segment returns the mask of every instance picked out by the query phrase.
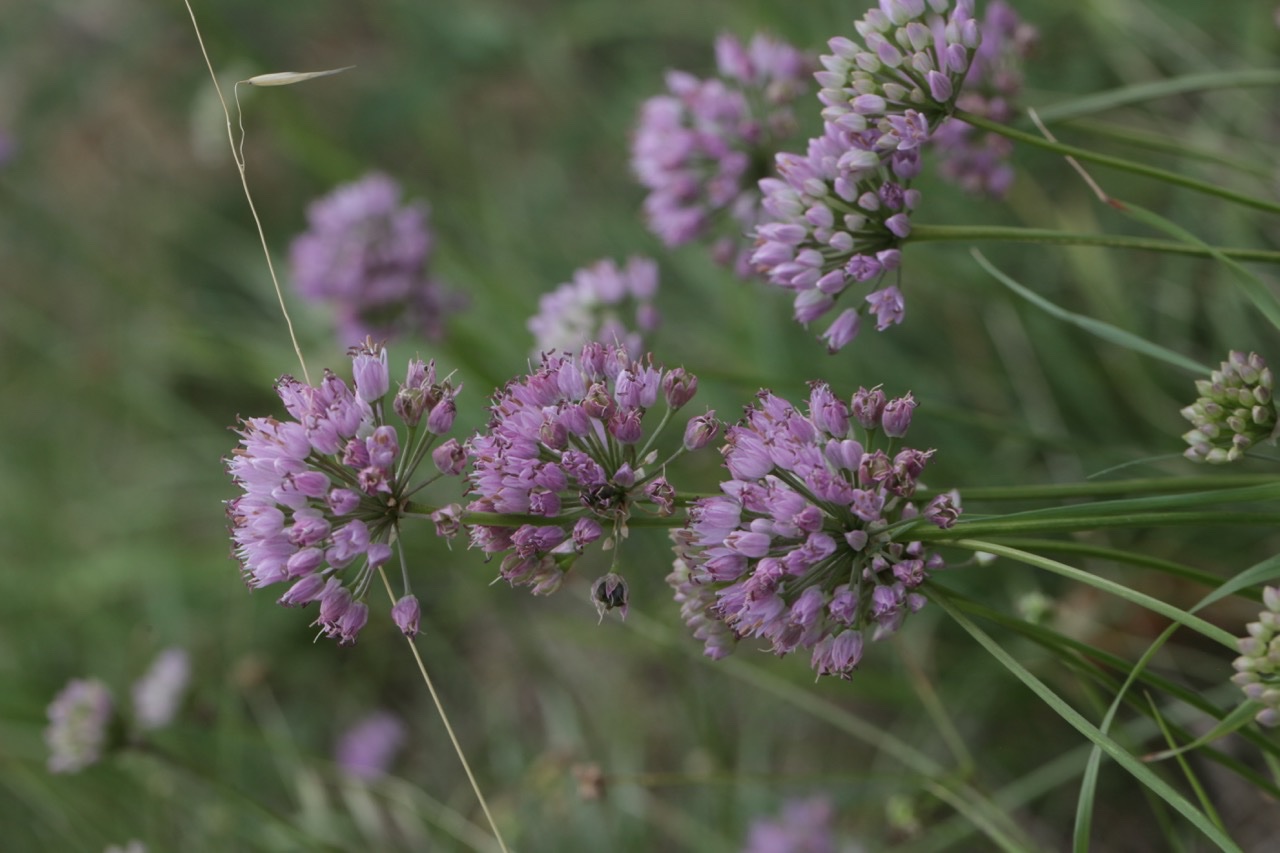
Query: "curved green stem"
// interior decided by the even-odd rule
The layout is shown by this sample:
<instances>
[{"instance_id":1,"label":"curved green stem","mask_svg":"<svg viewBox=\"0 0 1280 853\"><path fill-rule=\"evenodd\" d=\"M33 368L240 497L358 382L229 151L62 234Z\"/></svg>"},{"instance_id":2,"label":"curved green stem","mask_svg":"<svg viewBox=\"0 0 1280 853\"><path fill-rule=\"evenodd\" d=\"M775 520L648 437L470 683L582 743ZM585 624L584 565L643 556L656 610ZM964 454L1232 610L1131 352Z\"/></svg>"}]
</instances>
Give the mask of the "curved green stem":
<instances>
[{"instance_id":1,"label":"curved green stem","mask_svg":"<svg viewBox=\"0 0 1280 853\"><path fill-rule=\"evenodd\" d=\"M1027 242L1047 244L1091 246L1148 251L1213 259L1216 253L1238 260L1280 263L1280 252L1256 249L1220 248L1206 249L1180 242L1120 235L1076 233L1051 229L1029 228L1010 226L962 226L917 224L913 223L911 233L903 242L975 242L980 241Z\"/></svg>"},{"instance_id":2,"label":"curved green stem","mask_svg":"<svg viewBox=\"0 0 1280 853\"><path fill-rule=\"evenodd\" d=\"M1220 644L1234 653L1237 647L1237 637L1203 619L1154 597L1130 588L1109 579L1030 552L1008 547L995 542L965 539L952 543L955 547L997 555L1083 583L1111 595L1164 616Z\"/></svg>"},{"instance_id":3,"label":"curved green stem","mask_svg":"<svg viewBox=\"0 0 1280 853\"><path fill-rule=\"evenodd\" d=\"M1079 532L1115 528L1140 527L1162 527L1192 525L1248 525L1273 526L1280 525L1280 512L1225 512L1184 511L1180 512L1142 512L1103 514L1091 516L1084 515L1066 518L988 519L962 520L952 527L944 530L919 525L911 531L911 538L918 541L942 542L975 536L997 536L1009 534L1041 534L1059 532Z\"/></svg>"},{"instance_id":4,"label":"curved green stem","mask_svg":"<svg viewBox=\"0 0 1280 853\"><path fill-rule=\"evenodd\" d=\"M966 501L987 501L1060 499L1090 497L1110 497L1124 495L1156 495L1273 485L1278 481L1275 475L1233 474L1227 475L1145 478L1111 481L1000 487L958 487ZM941 490L921 489L917 494L923 496L931 496Z\"/></svg>"},{"instance_id":5,"label":"curved green stem","mask_svg":"<svg viewBox=\"0 0 1280 853\"><path fill-rule=\"evenodd\" d=\"M1151 178L1256 209L1272 213L1280 213L1280 204L1229 190L1218 186L1173 172L1136 162L1050 141L1040 136L1015 129L1008 126L962 110L956 110L954 117L971 125L1022 143L1076 159Z\"/></svg>"}]
</instances>

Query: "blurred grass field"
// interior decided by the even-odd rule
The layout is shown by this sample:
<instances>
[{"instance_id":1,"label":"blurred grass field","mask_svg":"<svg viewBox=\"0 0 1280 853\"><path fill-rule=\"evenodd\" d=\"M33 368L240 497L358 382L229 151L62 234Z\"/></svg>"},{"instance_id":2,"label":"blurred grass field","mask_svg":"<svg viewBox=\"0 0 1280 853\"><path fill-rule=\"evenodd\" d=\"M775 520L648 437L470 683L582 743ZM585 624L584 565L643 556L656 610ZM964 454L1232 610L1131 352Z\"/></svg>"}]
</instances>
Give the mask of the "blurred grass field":
<instances>
[{"instance_id":1,"label":"blurred grass field","mask_svg":"<svg viewBox=\"0 0 1280 853\"><path fill-rule=\"evenodd\" d=\"M0 440L0 847L10 851L93 850L139 837L154 850L491 850L471 793L403 645L379 609L354 649L313 642L305 614L276 607L271 590L248 594L229 555L222 503L234 493L221 468L236 418L279 412L271 381L297 368L226 143L222 115L181 3L11 4L0 28L0 126L18 140L15 157L0 169L0 344L5 394ZM796 398L817 377L848 393L862 383L916 394L915 444L939 448L929 484L943 487L1072 482L1120 464L1129 475L1195 473L1179 456L1192 383L1183 373L1099 342L1025 305L980 270L963 244L914 244L905 251L908 322L831 356L792 320L785 294L733 279L694 246L668 253L644 229L626 155L638 103L660 89L665 68L708 73L715 33L768 30L814 52L862 13L865 4L650 0L249 3L196 5L210 55L225 84L257 73L357 65L350 73L288 89L242 91L249 179L278 266L311 198L375 168L431 203L438 273L472 300L442 345L393 344L392 363L418 352L457 369L464 383L457 434L482 424L488 391L523 369L531 343L523 326L541 294L596 258L648 253L661 261L659 358L700 375L699 400L730 416L762 385ZM988 849L980 836L947 837L959 825L916 774L805 705L813 700L876 725L949 767L958 765L922 695L943 708L974 758L971 782L986 793L1008 792L1017 821L1048 850L1067 845L1084 754L1079 740L932 608L868 660L852 682L812 682L803 660L777 660L743 646L729 665L704 662L663 582L671 560L660 532L637 533L627 557L633 618L599 624L580 584L543 600L492 582L496 570L457 543L450 552L425 526L408 534L425 630L419 644L508 839L519 851L737 851L750 820L789 797L828 792L844 831L871 849ZM1042 32L1026 103L1041 106L1121 85L1212 70L1273 67L1280 43L1269 4L1207 5L1189 0L1017 1L1016 9ZM1043 296L1214 365L1231 349L1277 352L1263 326L1213 262L1099 250L992 244L981 247L996 265ZM128 686L162 647L190 649L196 674L190 704L150 754L131 754L71 777L45 770L44 706L71 676L98 675L125 701ZM1094 117L1227 156L1233 165L1177 157L1069 124L1054 129L1065 139L1275 198L1276 93L1253 89L1179 96ZM1053 155L1019 149L1017 185L1007 204L972 199L924 174L918 221L1139 233ZM1135 657L1164 625L1016 566L1001 564L948 574L945 582L1004 612L1032 591L1056 598L1059 618L1089 642ZM1098 169L1107 191L1156 210L1216 245L1275 248L1276 227L1265 216ZM1278 535L1246 528L1098 534L1087 541L1140 549L1227 576L1278 550ZM330 747L346 724L380 706L404 716L412 737L391 781L370 791L333 776ZM1103 772L1095 850L1139 850L1157 821L1114 767ZM322 311L290 303L310 367L345 366ZM1180 676L1210 691L1228 691L1229 660L1216 650L1179 656ZM1008 641L1022 661L1085 707L1099 703L1034 646ZM1178 602L1201 595L1103 563L1081 564ZM603 801L580 798L571 768L596 763L608 780ZM706 453L684 480L714 489L718 460ZM1223 607L1209 614L1232 629L1253 614ZM907 803L919 823L891 822L887 803Z\"/></svg>"}]
</instances>

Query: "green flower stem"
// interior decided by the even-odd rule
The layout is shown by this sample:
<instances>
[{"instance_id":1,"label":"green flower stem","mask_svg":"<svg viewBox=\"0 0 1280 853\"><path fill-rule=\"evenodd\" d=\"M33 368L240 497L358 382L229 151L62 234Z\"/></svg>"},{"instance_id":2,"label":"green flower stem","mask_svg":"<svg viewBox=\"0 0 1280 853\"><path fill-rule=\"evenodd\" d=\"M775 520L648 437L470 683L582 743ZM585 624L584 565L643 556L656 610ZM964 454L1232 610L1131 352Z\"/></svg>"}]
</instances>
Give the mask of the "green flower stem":
<instances>
[{"instance_id":1,"label":"green flower stem","mask_svg":"<svg viewBox=\"0 0 1280 853\"><path fill-rule=\"evenodd\" d=\"M1180 242L1118 235L1078 233L1055 230L1009 226L962 226L919 224L913 223L911 234L903 242L976 242L980 241L1023 242L1046 244L1089 246L1147 251L1212 259L1217 253L1237 260L1280 263L1280 252L1257 249L1220 248L1206 249Z\"/></svg>"},{"instance_id":2,"label":"green flower stem","mask_svg":"<svg viewBox=\"0 0 1280 853\"><path fill-rule=\"evenodd\" d=\"M1270 213L1280 213L1280 204L1229 190L1210 183L1140 163L1046 140L1041 136L1021 131L962 110L956 110L954 117L974 126L1019 142L1083 161L1109 167L1158 180Z\"/></svg>"},{"instance_id":3,"label":"green flower stem","mask_svg":"<svg viewBox=\"0 0 1280 853\"><path fill-rule=\"evenodd\" d=\"M958 487L964 501L986 501L1062 499L1075 499L1085 497L1108 497L1145 494L1152 495L1188 492L1206 492L1217 489L1227 489L1276 484L1276 475L1227 474L1199 476L1144 478L1126 480L1003 487ZM927 497L937 494L937 490L920 489L916 495Z\"/></svg>"},{"instance_id":4,"label":"green flower stem","mask_svg":"<svg viewBox=\"0 0 1280 853\"><path fill-rule=\"evenodd\" d=\"M1068 518L1014 519L989 518L966 521L962 519L949 529L933 529L921 523L912 529L910 539L926 542L946 542L974 536L999 536L1009 534L1035 534L1077 532L1116 528L1141 527L1161 527L1191 525L1243 525L1280 526L1280 512L1225 512L1186 511L1182 512L1144 512L1099 514L1095 516L1081 515Z\"/></svg>"},{"instance_id":5,"label":"green flower stem","mask_svg":"<svg viewBox=\"0 0 1280 853\"><path fill-rule=\"evenodd\" d=\"M1251 69L1201 73L1123 87L1061 102L1036 110L1044 122L1065 121L1133 104L1192 92L1249 87L1267 87L1280 85L1280 69Z\"/></svg>"},{"instance_id":6,"label":"green flower stem","mask_svg":"<svg viewBox=\"0 0 1280 853\"><path fill-rule=\"evenodd\" d=\"M525 524L544 525L559 525L572 524L588 513L584 510L571 514L563 514L555 516L546 516L526 514L506 514L472 511L464 511L460 517L461 523L467 525L482 525L500 527L518 527ZM684 515L660 516L634 513L627 518L627 526L633 528L671 528L683 526L688 522ZM440 507L416 502L406 502L401 513L403 517L428 518Z\"/></svg>"}]
</instances>

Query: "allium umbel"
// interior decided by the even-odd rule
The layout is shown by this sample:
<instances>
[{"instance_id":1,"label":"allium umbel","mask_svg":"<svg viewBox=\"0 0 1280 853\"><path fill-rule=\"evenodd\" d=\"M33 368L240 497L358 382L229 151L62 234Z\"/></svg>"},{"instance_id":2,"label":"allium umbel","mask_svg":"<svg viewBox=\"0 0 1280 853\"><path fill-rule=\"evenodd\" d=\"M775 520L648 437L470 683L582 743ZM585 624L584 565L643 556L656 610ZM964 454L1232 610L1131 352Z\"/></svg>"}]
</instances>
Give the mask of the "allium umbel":
<instances>
[{"instance_id":1,"label":"allium umbel","mask_svg":"<svg viewBox=\"0 0 1280 853\"><path fill-rule=\"evenodd\" d=\"M528 327L535 337L535 355L553 350L576 351L593 340L606 345L623 344L631 357L638 357L643 348L644 336L655 331L661 320L653 302L658 286L658 269L653 259L632 256L622 268L607 258L575 272L571 281L540 297L538 314L528 320Z\"/></svg>"},{"instance_id":2,"label":"allium umbel","mask_svg":"<svg viewBox=\"0 0 1280 853\"><path fill-rule=\"evenodd\" d=\"M1238 640L1238 650L1241 655L1234 662L1235 674L1231 680L1242 689L1248 698L1264 705L1255 717L1258 723L1270 727L1280 726L1280 587L1265 587L1263 593L1265 609L1260 613L1257 621L1247 625L1248 636Z\"/></svg>"},{"instance_id":3,"label":"allium umbel","mask_svg":"<svg viewBox=\"0 0 1280 853\"><path fill-rule=\"evenodd\" d=\"M752 261L767 277L769 282L793 293L794 318L806 326L834 308L838 298L853 285L867 283L874 289L861 308L846 308L822 335L833 354L856 336L863 312L873 313L880 331L902 320L901 296L895 285L879 288L881 280L900 266L900 244L910 232L909 212L919 201L919 193L896 182L872 151L874 141L872 132L853 133L828 123L823 136L810 140L808 155L778 154L778 171L782 178L761 180L765 209L773 221L759 227ZM892 157L890 169L898 165L909 175L918 173L918 153L914 151ZM870 154L865 163L853 155Z\"/></svg>"},{"instance_id":4,"label":"allium umbel","mask_svg":"<svg viewBox=\"0 0 1280 853\"><path fill-rule=\"evenodd\" d=\"M851 131L877 131L875 147L879 151L909 150L920 146L940 121L950 115L983 35L973 15L974 0L957 0L954 10L949 0L882 0L878 9L871 9L854 26L863 43L839 36L828 41L833 54L819 57L824 69L815 75L820 86L819 99L824 105L823 119Z\"/></svg>"},{"instance_id":5,"label":"allium umbel","mask_svg":"<svg viewBox=\"0 0 1280 853\"><path fill-rule=\"evenodd\" d=\"M749 273L743 252L744 234L749 234L759 219L760 194L754 183L768 171L771 154L796 131L791 103L808 89L809 59L787 44L758 33L748 45L725 33L714 44L720 78L700 79L682 71L669 71L666 79L669 94L652 97L643 104L633 140L631 167L649 193L643 205L648 227L670 247L713 234L720 236L714 248L720 262L733 262L742 277Z\"/></svg>"},{"instance_id":6,"label":"allium umbel","mask_svg":"<svg viewBox=\"0 0 1280 853\"><path fill-rule=\"evenodd\" d=\"M401 204L399 186L385 175L375 173L341 186L311 204L307 211L308 231L294 239L290 249L292 276L299 293L308 300L329 303L336 313L339 338L344 345L369 337L384 341L408 333L435 339L442 334L444 317L458 308L459 300L429 274L428 265L434 242L428 223L429 208L423 201Z\"/></svg>"},{"instance_id":7,"label":"allium umbel","mask_svg":"<svg viewBox=\"0 0 1280 853\"><path fill-rule=\"evenodd\" d=\"M666 516L674 512L674 492L663 476L665 464L685 449L681 446L660 463L654 443L671 417L695 395L697 380L679 368L667 371L647 360L632 360L622 347L589 343L576 355L545 354L538 369L507 384L494 398L488 430L474 436L465 447L471 462L468 511L516 517L471 526L471 543L489 555L505 553L499 572L513 585L531 585L535 594L550 594L560 586L566 571L589 544L598 540L615 547L627 533L627 520L638 510ZM626 606L626 585L614 575L596 590L595 602L607 609ZM655 407L662 416L656 427L651 423Z\"/></svg>"},{"instance_id":8,"label":"allium umbel","mask_svg":"<svg viewBox=\"0 0 1280 853\"><path fill-rule=\"evenodd\" d=\"M678 561L669 579L686 619L714 659L725 656L738 638L753 637L768 640L778 656L806 648L817 674L848 677L861 658L865 634L875 641L896 631L907 615L926 603L917 590L944 562L910 537L911 522L919 517L941 528L949 527L960 514L957 496L942 494L922 505L912 500L921 473L934 452L899 447L895 437L905 435L915 403L910 397L887 401L880 389L860 389L847 404L835 396L825 383L813 383L806 414L766 390L740 423L728 430L723 451L731 479L721 483L722 495L700 499L691 510L689 528L674 532Z\"/></svg>"},{"instance_id":9,"label":"allium umbel","mask_svg":"<svg viewBox=\"0 0 1280 853\"><path fill-rule=\"evenodd\" d=\"M1190 446L1184 453L1189 460L1213 463L1231 462L1240 458L1257 443L1274 441L1279 430L1276 405L1273 399L1273 376L1264 359L1256 354L1233 351L1217 371L1213 371L1209 380L1197 380L1196 385L1200 398L1180 412L1195 428L1182 436Z\"/></svg>"},{"instance_id":10,"label":"allium umbel","mask_svg":"<svg viewBox=\"0 0 1280 853\"><path fill-rule=\"evenodd\" d=\"M244 493L226 504L236 556L251 589L286 582L292 584L278 601L287 607L318 603L317 625L342 644L352 643L368 618L364 599L374 570L392 557L391 541L410 493L426 483L415 482L415 472L440 435L449 431L454 420L456 387L436 376L434 362L411 361L401 389L391 397L386 351L372 342L353 349L354 388L329 371L315 388L283 375L275 387L291 419L251 418L240 423L240 445L226 461L227 470ZM404 602L397 606L395 623L407 633L416 632L416 616ZM392 413L406 426L402 431L390 422Z\"/></svg>"}]
</instances>

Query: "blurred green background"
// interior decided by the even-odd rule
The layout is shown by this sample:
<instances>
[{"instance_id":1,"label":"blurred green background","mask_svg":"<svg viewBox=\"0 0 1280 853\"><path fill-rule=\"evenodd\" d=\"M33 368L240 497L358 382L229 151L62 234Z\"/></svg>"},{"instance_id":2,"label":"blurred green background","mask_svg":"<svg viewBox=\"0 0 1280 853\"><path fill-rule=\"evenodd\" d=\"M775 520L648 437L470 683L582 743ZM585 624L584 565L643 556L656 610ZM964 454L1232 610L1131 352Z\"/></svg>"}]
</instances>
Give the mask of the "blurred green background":
<instances>
[{"instance_id":1,"label":"blurred green background","mask_svg":"<svg viewBox=\"0 0 1280 853\"><path fill-rule=\"evenodd\" d=\"M313 642L309 615L276 607L274 589L248 594L231 559L221 503L234 493L221 468L236 418L280 412L271 381L297 368L226 142L224 121L181 2L9 3L0 28L0 124L18 147L0 173L0 356L4 369L0 448L0 818L6 850L93 850L139 837L154 850L489 849L476 805L404 646L379 608L354 649ZM210 57L225 83L272 71L358 66L341 76L286 89L242 91L249 178L278 269L311 199L374 168L431 203L438 274L472 299L441 345L393 344L392 364L421 352L466 381L457 433L481 425L488 391L523 369L531 343L523 326L539 295L596 258L650 253L663 267L657 358L703 377L699 400L731 418L761 385L798 400L810 378L916 394L915 445L938 448L929 483L937 487L1070 482L1126 462L1125 474L1194 473L1178 456L1192 377L1090 339L1022 304L976 267L963 244L912 245L905 253L908 322L884 335L869 332L835 358L792 322L785 294L733 279L695 246L668 253L643 228L626 146L639 102L660 90L665 68L711 73L713 35L767 30L815 52L865 11L862 3L702 0L247 2L196 5ZM843 832L873 849L987 849L984 839L945 836L951 812L925 792L927 781L803 706L815 698L884 728L950 767L956 765L921 697L934 694L976 757L973 785L1027 795L1011 812L1048 849L1066 844L1083 755L1074 736L931 608L890 644L872 649L854 681L813 683L805 660L776 660L743 646L730 666L705 663L662 582L670 560L660 533L636 533L626 550L633 619L599 624L583 593L591 571L549 600L490 583L497 572L457 542L450 552L425 526L408 534L425 630L419 644L508 839L520 851L739 850L749 821L789 797L828 792ZM1161 0L1013 3L1042 32L1025 103L1039 106L1126 84L1216 69L1271 67L1279 43L1270 5ZM1280 354L1225 273L1210 262L1083 249L990 244L988 257L1039 294L1214 365L1232 348ZM1275 198L1275 92L1259 89L1179 96L1054 128L1062 138ZM131 753L70 778L46 773L44 706L70 677L98 675L121 701L156 652L174 644L193 653L195 681L187 708L149 754ZM1007 204L970 198L924 174L918 222L1142 232L1095 199L1058 157L1020 149L1018 182ZM1137 655L1162 624L1011 564L946 577L1001 611L1035 591L1054 597L1059 628L1122 654ZM1265 216L1097 169L1109 193L1145 204L1219 245L1273 247L1277 228ZM1166 530L1087 537L1231 574L1278 549L1273 532ZM334 776L330 747L347 724L377 707L401 714L412 736L392 779L370 790ZM1154 820L1141 806L1099 798L1099 849L1139 849ZM346 368L323 311L290 301L309 365ZM1191 649L1177 663L1181 676L1206 688L1226 683L1228 658ZM1121 126L1219 155L1225 163L1173 155L1106 132ZM1183 604L1200 594L1100 563L1096 570ZM1009 641L1021 659L1072 697L1072 681L1036 648ZM602 801L580 797L571 768L594 763L608 780ZM705 453L678 484L698 492L714 489L717 458ZM1245 607L1210 614L1234 631L1250 614ZM1102 782L1123 793L1131 783L1112 769Z\"/></svg>"}]
</instances>

